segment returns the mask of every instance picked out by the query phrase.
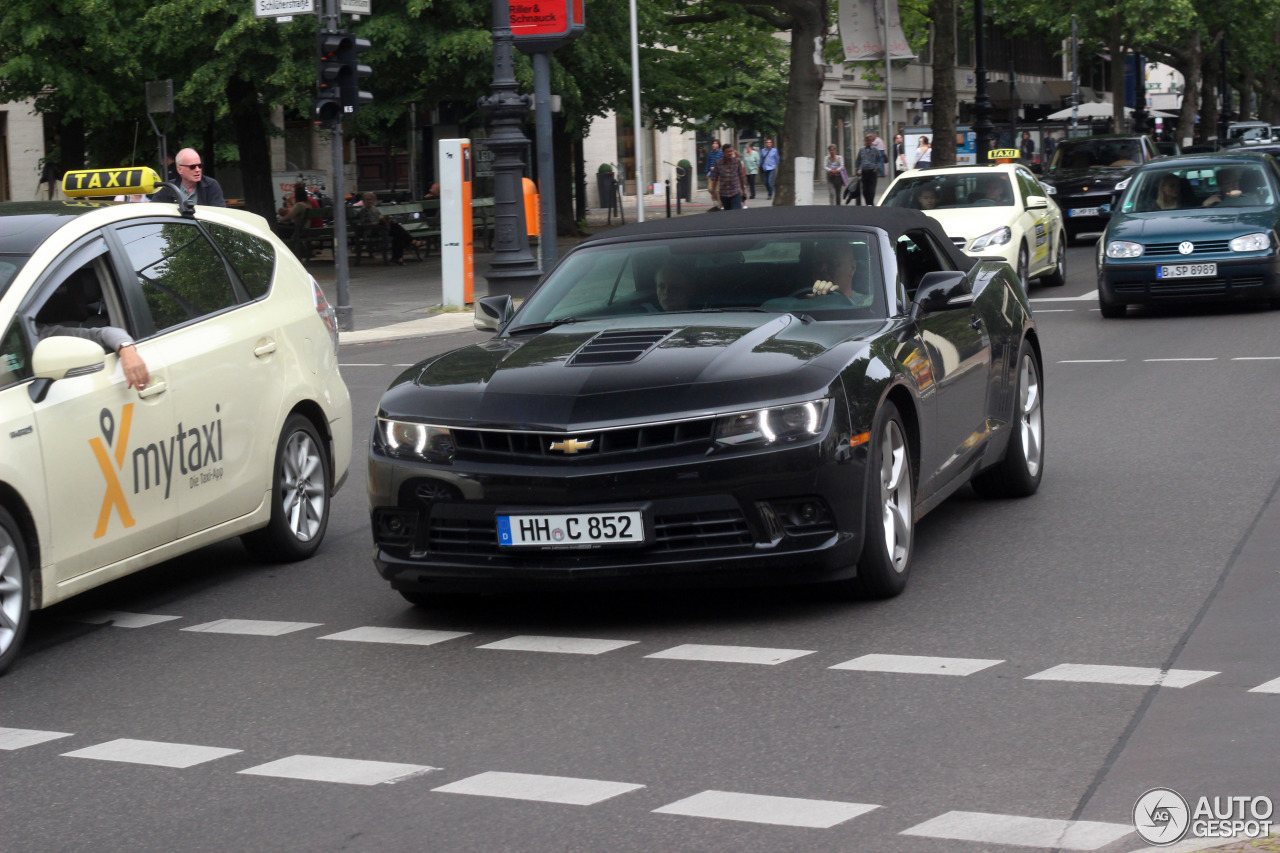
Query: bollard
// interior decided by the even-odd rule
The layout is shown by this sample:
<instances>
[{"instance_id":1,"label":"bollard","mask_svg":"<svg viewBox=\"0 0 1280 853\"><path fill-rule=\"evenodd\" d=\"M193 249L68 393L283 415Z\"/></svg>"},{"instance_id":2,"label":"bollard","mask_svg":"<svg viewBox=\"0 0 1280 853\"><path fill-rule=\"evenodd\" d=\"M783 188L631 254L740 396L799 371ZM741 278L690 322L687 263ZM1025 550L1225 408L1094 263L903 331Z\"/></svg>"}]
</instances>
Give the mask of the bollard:
<instances>
[{"instance_id":1,"label":"bollard","mask_svg":"<svg viewBox=\"0 0 1280 853\"><path fill-rule=\"evenodd\" d=\"M670 179L666 179L665 182L666 218L671 218L672 215L671 210L671 184Z\"/></svg>"}]
</instances>

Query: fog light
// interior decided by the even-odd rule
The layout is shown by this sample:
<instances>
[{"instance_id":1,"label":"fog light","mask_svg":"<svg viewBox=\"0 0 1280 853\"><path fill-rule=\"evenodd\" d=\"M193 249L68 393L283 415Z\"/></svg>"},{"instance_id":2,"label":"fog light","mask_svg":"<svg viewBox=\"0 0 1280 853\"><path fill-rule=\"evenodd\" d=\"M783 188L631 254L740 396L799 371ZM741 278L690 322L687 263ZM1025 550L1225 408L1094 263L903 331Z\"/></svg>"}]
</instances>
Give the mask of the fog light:
<instances>
[{"instance_id":1,"label":"fog light","mask_svg":"<svg viewBox=\"0 0 1280 853\"><path fill-rule=\"evenodd\" d=\"M814 504L805 502L799 505L798 510L798 515L801 521L805 523L810 523L816 519L818 515L818 510Z\"/></svg>"}]
</instances>

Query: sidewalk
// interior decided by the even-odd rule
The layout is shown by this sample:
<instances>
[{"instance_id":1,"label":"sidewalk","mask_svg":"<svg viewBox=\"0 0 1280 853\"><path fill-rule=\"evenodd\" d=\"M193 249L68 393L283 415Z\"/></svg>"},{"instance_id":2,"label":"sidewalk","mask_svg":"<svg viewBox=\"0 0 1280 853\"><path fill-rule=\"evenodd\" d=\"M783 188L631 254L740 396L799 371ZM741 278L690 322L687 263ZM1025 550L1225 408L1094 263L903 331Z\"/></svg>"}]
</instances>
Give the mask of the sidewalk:
<instances>
[{"instance_id":1,"label":"sidewalk","mask_svg":"<svg viewBox=\"0 0 1280 853\"><path fill-rule=\"evenodd\" d=\"M442 308L442 274L440 253L436 249L420 263L408 252L403 266L389 265L365 257L360 265L349 262L348 289L355 330L340 332L340 344L349 344L391 340L438 333L474 329L472 309L447 311ZM605 209L589 209L586 230L593 234L622 225L622 217L628 224L636 222L636 198L625 197L621 218ZM336 279L332 256L327 253L306 263L307 270L314 276L332 305L337 306ZM479 248L475 255L474 298L487 295L485 273L493 253ZM711 208L706 191L698 191L693 202L682 203L680 216L705 215ZM648 197L645 206L645 221L666 218L666 205L662 197ZM560 238L557 255L561 257L579 242L581 238ZM826 185L815 185L814 204L828 205ZM762 207L771 204L761 188L756 199L747 202ZM673 219L677 215L674 198L671 209ZM537 257L536 246L530 250Z\"/></svg>"}]
</instances>

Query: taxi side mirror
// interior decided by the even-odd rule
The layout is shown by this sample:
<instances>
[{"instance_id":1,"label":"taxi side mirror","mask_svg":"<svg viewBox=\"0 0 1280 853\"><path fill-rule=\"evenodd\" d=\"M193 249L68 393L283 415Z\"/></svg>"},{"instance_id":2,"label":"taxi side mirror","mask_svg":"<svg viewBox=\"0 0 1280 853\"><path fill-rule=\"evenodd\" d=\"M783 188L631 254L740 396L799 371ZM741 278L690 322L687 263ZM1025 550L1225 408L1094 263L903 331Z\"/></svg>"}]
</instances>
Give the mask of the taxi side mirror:
<instances>
[{"instance_id":1,"label":"taxi side mirror","mask_svg":"<svg viewBox=\"0 0 1280 853\"><path fill-rule=\"evenodd\" d=\"M32 355L33 374L38 378L56 380L93 373L103 369L105 356L102 347L94 341L78 337L57 335L42 339L37 345Z\"/></svg>"},{"instance_id":2,"label":"taxi side mirror","mask_svg":"<svg viewBox=\"0 0 1280 853\"><path fill-rule=\"evenodd\" d=\"M496 331L513 315L511 295L501 295L480 298L475 302L474 328L481 331Z\"/></svg>"},{"instance_id":3,"label":"taxi side mirror","mask_svg":"<svg viewBox=\"0 0 1280 853\"><path fill-rule=\"evenodd\" d=\"M1048 205L1048 201L1046 197L1037 195L1031 195L1026 197L1026 205L1027 209L1045 209Z\"/></svg>"}]
</instances>

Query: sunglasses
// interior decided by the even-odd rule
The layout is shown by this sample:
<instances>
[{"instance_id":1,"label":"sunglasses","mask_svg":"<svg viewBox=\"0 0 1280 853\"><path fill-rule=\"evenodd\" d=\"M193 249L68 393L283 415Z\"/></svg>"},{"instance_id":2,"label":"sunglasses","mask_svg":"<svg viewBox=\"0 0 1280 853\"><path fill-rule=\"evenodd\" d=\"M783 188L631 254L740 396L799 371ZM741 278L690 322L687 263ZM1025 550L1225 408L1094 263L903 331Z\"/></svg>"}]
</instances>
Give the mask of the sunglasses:
<instances>
[{"instance_id":1,"label":"sunglasses","mask_svg":"<svg viewBox=\"0 0 1280 853\"><path fill-rule=\"evenodd\" d=\"M179 164L179 168L180 167L194 170L203 168L201 163L196 164Z\"/></svg>"}]
</instances>

